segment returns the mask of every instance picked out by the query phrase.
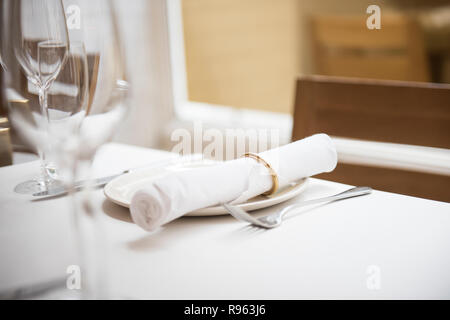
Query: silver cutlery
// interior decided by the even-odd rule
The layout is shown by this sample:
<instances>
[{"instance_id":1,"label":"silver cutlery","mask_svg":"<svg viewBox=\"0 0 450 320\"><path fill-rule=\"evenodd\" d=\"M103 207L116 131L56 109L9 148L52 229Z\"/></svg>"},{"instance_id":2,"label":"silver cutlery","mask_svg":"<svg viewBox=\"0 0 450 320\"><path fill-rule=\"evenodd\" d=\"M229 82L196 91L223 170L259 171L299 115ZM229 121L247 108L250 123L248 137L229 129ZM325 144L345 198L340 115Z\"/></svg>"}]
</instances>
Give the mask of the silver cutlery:
<instances>
[{"instance_id":1,"label":"silver cutlery","mask_svg":"<svg viewBox=\"0 0 450 320\"><path fill-rule=\"evenodd\" d=\"M102 187L115 178L127 173L138 170L145 169L153 168L162 167L173 164L182 163L191 161L195 161L201 159L201 155L195 154L194 155L182 156L183 157L172 158L156 161L144 166L128 169L113 175L108 176L95 179L90 179L77 181L74 185L74 190L79 190L88 187L94 188L98 187ZM34 197L54 197L66 194L68 193L68 188L64 185L60 184L60 185L51 186L46 190L39 192L33 194Z\"/></svg>"},{"instance_id":2,"label":"silver cutlery","mask_svg":"<svg viewBox=\"0 0 450 320\"><path fill-rule=\"evenodd\" d=\"M94 188L103 186L117 177L132 171L130 170L125 170L117 174L96 179L92 179L77 181L74 185L74 190L79 190L84 188L88 186ZM56 196L66 194L69 190L63 185L58 185L50 187L46 190L32 194L36 197L49 196Z\"/></svg>"},{"instance_id":3,"label":"silver cutlery","mask_svg":"<svg viewBox=\"0 0 450 320\"><path fill-rule=\"evenodd\" d=\"M255 226L268 229L280 226L286 214L291 211L298 208L310 205L327 202L331 202L344 199L370 194L373 190L369 187L355 187L335 195L301 202L290 205L284 208L279 211L262 217L256 218L249 214L244 210L239 207L225 203L221 205L234 217L239 220L250 223Z\"/></svg>"}]
</instances>

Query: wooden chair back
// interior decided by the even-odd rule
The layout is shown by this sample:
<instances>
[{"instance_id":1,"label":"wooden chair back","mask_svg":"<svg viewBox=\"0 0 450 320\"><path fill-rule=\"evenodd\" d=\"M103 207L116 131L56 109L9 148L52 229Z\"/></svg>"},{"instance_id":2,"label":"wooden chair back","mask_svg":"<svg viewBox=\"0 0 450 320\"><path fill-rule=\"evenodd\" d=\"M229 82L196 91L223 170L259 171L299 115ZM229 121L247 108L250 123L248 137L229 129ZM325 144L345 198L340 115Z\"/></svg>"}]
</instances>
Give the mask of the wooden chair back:
<instances>
[{"instance_id":1,"label":"wooden chair back","mask_svg":"<svg viewBox=\"0 0 450 320\"><path fill-rule=\"evenodd\" d=\"M357 79L317 76L309 76L298 79L297 84L294 117L293 140L297 140L315 133L324 132L333 136L375 141L408 144L444 148L450 148L450 85L440 84ZM340 163L334 172L320 176L324 178L354 185L368 185L378 189L450 202L450 177L424 173L377 167L360 166Z\"/></svg>"},{"instance_id":2,"label":"wooden chair back","mask_svg":"<svg viewBox=\"0 0 450 320\"><path fill-rule=\"evenodd\" d=\"M10 136L10 132L8 120L4 117L0 117L0 167L10 165L12 164L12 146Z\"/></svg>"}]
</instances>

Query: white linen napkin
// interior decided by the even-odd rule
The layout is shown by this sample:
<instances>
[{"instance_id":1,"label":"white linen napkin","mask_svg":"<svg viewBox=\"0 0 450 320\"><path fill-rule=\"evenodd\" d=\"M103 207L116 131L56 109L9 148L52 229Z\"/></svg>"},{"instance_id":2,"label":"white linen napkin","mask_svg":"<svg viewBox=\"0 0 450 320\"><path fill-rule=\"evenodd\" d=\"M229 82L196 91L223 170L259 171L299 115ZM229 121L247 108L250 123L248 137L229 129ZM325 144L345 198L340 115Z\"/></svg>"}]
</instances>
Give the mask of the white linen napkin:
<instances>
[{"instance_id":1,"label":"white linen napkin","mask_svg":"<svg viewBox=\"0 0 450 320\"><path fill-rule=\"evenodd\" d=\"M153 181L145 188L135 193L132 199L130 207L131 215L134 222L145 230L152 231L164 224L192 211L226 202L240 203L268 191L272 188L272 178L268 170L264 165L252 158L242 158L225 162L209 167L203 167L185 171L170 173ZM319 134L258 154L274 168L278 175L279 183L279 188L283 188L291 182L321 173L333 171L337 163L337 155L334 145L327 134Z\"/></svg>"}]
</instances>

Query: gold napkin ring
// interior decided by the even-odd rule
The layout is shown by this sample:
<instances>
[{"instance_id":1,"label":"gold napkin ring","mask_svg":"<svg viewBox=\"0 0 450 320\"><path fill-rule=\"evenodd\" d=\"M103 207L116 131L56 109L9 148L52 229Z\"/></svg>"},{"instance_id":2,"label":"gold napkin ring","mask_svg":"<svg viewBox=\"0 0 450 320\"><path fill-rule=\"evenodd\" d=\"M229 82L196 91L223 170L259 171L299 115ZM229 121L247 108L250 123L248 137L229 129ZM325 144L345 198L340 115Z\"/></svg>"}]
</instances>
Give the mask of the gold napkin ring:
<instances>
[{"instance_id":1,"label":"gold napkin ring","mask_svg":"<svg viewBox=\"0 0 450 320\"><path fill-rule=\"evenodd\" d=\"M257 154L248 152L243 155L243 157L246 157L251 158L262 164L268 169L270 174L272 177L272 188L268 191L262 195L269 196L275 193L278 189L279 185L278 176L276 172L272 167L270 164Z\"/></svg>"}]
</instances>

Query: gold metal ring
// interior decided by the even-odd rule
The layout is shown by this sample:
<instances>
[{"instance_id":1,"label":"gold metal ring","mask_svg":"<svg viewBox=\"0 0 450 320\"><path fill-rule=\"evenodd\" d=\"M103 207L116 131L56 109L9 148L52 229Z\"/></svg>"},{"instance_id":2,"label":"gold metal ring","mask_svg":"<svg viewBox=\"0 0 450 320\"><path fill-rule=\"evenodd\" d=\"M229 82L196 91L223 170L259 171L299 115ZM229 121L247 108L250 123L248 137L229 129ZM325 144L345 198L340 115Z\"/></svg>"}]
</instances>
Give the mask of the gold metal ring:
<instances>
[{"instance_id":1,"label":"gold metal ring","mask_svg":"<svg viewBox=\"0 0 450 320\"><path fill-rule=\"evenodd\" d=\"M270 164L257 154L248 152L250 153L244 153L243 157L246 157L251 158L262 164L268 169L270 174L272 177L272 188L268 191L262 195L269 196L275 193L278 189L279 185L278 176L276 172L272 167Z\"/></svg>"}]
</instances>

